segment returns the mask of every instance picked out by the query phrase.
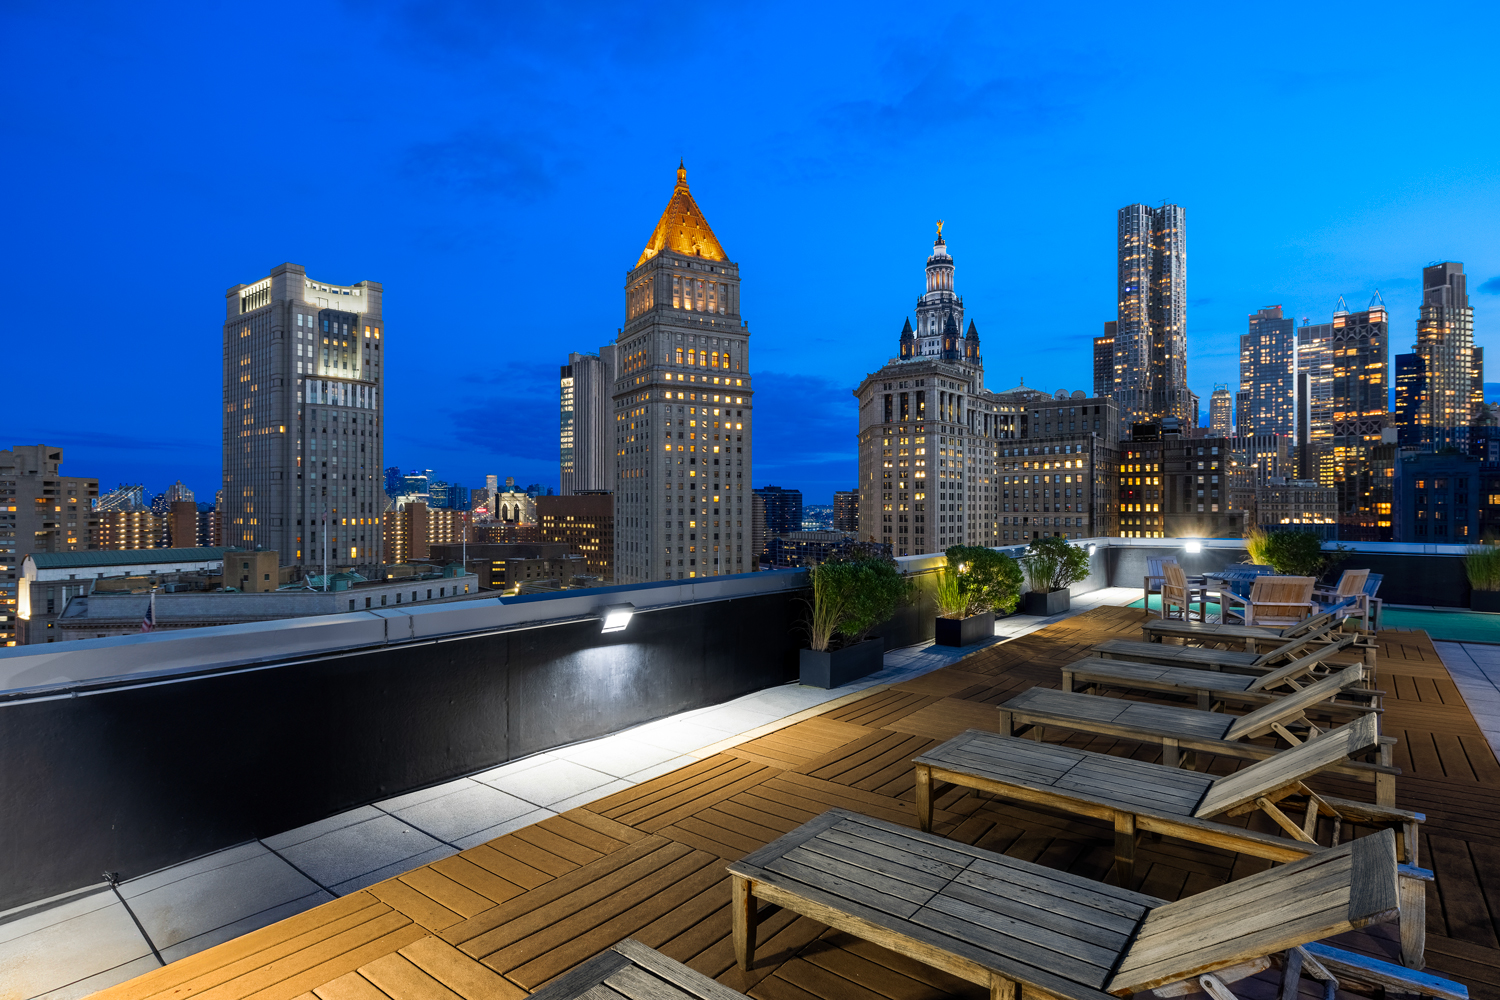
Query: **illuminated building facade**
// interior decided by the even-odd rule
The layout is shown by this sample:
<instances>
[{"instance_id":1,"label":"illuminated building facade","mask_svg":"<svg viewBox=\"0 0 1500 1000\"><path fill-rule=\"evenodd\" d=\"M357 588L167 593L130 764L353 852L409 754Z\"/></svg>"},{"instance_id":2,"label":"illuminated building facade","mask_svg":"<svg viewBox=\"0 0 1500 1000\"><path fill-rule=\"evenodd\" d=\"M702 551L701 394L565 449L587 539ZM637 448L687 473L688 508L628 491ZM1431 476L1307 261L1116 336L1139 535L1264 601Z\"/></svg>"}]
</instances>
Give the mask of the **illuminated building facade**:
<instances>
[{"instance_id":1,"label":"illuminated building facade","mask_svg":"<svg viewBox=\"0 0 1500 1000\"><path fill-rule=\"evenodd\" d=\"M560 372L560 494L565 496L580 492L609 491L614 484L613 399L616 376L616 345L604 345L597 355L572 353Z\"/></svg>"},{"instance_id":2,"label":"illuminated building facade","mask_svg":"<svg viewBox=\"0 0 1500 1000\"><path fill-rule=\"evenodd\" d=\"M1117 217L1118 314L1110 351L1114 370L1111 391L1126 425L1175 417L1186 427L1197 426L1197 399L1188 388L1186 370L1186 238L1185 209L1174 204L1155 208L1139 203L1120 208ZM1096 395L1103 388L1096 375Z\"/></svg>"},{"instance_id":3,"label":"illuminated building facade","mask_svg":"<svg viewBox=\"0 0 1500 1000\"><path fill-rule=\"evenodd\" d=\"M1288 480L1283 477L1272 477L1270 481L1256 490L1255 519L1263 530L1296 530L1314 534L1326 540L1336 539L1338 532L1338 523L1336 491L1311 480Z\"/></svg>"},{"instance_id":4,"label":"illuminated building facade","mask_svg":"<svg viewBox=\"0 0 1500 1000\"><path fill-rule=\"evenodd\" d=\"M612 495L606 491L578 493L567 496L546 496L537 498L536 505L543 542L565 544L569 553L582 557L586 563L587 575L598 578L603 584L612 584L614 580L614 508Z\"/></svg>"},{"instance_id":5,"label":"illuminated building facade","mask_svg":"<svg viewBox=\"0 0 1500 1000\"><path fill-rule=\"evenodd\" d=\"M1210 419L1209 432L1212 437L1232 437L1234 432L1233 419L1233 398L1226 385L1215 386L1210 398Z\"/></svg>"},{"instance_id":6,"label":"illuminated building facade","mask_svg":"<svg viewBox=\"0 0 1500 1000\"><path fill-rule=\"evenodd\" d=\"M1293 318L1283 316L1281 305L1259 309L1248 316L1248 331L1240 337L1240 379L1238 431L1241 436L1281 435L1291 439L1295 431L1296 405L1297 336Z\"/></svg>"},{"instance_id":7,"label":"illuminated building facade","mask_svg":"<svg viewBox=\"0 0 1500 1000\"><path fill-rule=\"evenodd\" d=\"M78 552L95 546L98 520L92 504L99 497L98 480L61 475L63 448L35 445L0 450L0 646L17 645L19 584L22 562L33 553Z\"/></svg>"},{"instance_id":8,"label":"illuminated building facade","mask_svg":"<svg viewBox=\"0 0 1500 1000\"><path fill-rule=\"evenodd\" d=\"M279 551L282 563L321 573L325 553L329 572L361 568L370 576L383 561L382 514L383 345L382 286L374 281L341 286L309 279L303 266L287 263L274 268L266 279L228 289L223 337L223 537L233 547Z\"/></svg>"},{"instance_id":9,"label":"illuminated building facade","mask_svg":"<svg viewBox=\"0 0 1500 1000\"><path fill-rule=\"evenodd\" d=\"M858 402L859 493L858 532L861 539L890 545L894 556L941 552L956 544L994 546L1049 534L1077 538L1100 531L1114 495L1097 495L1099 474L1109 469L1117 427L1113 402L1066 391L1052 394L1021 385L1001 394L986 390L979 336L973 320L959 337L962 301L954 292L954 263L940 229L926 264L926 293L918 300L916 328L906 319L898 341L898 354L853 390ZM941 332L935 350L927 334L935 329Z\"/></svg>"},{"instance_id":10,"label":"illuminated building facade","mask_svg":"<svg viewBox=\"0 0 1500 1000\"><path fill-rule=\"evenodd\" d=\"M618 336L612 413L615 513L615 578L618 584L754 572L757 564L751 546L753 390L749 363L749 328L741 316L739 266L729 260L690 192L684 167L679 166L673 195L625 282L626 321Z\"/></svg>"},{"instance_id":11,"label":"illuminated building facade","mask_svg":"<svg viewBox=\"0 0 1500 1000\"><path fill-rule=\"evenodd\" d=\"M1423 300L1417 323L1417 341L1411 354L1396 356L1396 419L1403 445L1427 451L1468 450L1470 425L1483 404L1483 349L1473 343L1473 312L1466 293L1466 279L1461 262L1446 262L1423 268Z\"/></svg>"},{"instance_id":12,"label":"illuminated building facade","mask_svg":"<svg viewBox=\"0 0 1500 1000\"><path fill-rule=\"evenodd\" d=\"M1094 396L1099 397L1112 395L1114 382L1114 342L1117 325L1117 321L1109 321L1104 324L1104 336L1094 338L1093 368L1094 378Z\"/></svg>"},{"instance_id":13,"label":"illuminated building facade","mask_svg":"<svg viewBox=\"0 0 1500 1000\"><path fill-rule=\"evenodd\" d=\"M1388 436L1389 413L1388 314L1377 292L1366 311L1350 313L1341 297L1330 324L1306 325L1298 329L1298 407L1297 422L1299 478L1338 489L1339 538L1349 540L1389 540L1391 531L1390 494L1393 467L1387 454L1395 444L1393 428Z\"/></svg>"},{"instance_id":14,"label":"illuminated building facade","mask_svg":"<svg viewBox=\"0 0 1500 1000\"><path fill-rule=\"evenodd\" d=\"M834 529L841 532L857 533L859 529L859 514L860 498L859 490L838 491L834 492Z\"/></svg>"}]
</instances>

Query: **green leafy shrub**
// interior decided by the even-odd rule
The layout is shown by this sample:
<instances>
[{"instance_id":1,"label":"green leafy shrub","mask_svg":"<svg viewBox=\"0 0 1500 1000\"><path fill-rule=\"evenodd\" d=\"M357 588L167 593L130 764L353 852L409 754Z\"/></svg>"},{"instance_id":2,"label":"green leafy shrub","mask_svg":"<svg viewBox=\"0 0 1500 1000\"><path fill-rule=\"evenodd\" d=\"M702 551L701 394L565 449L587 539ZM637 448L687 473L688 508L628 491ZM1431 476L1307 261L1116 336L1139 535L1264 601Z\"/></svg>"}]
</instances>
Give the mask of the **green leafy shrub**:
<instances>
[{"instance_id":1,"label":"green leafy shrub","mask_svg":"<svg viewBox=\"0 0 1500 1000\"><path fill-rule=\"evenodd\" d=\"M1472 588L1481 591L1500 591L1500 546L1492 545L1479 545L1468 548L1465 558L1465 568Z\"/></svg>"},{"instance_id":2,"label":"green leafy shrub","mask_svg":"<svg viewBox=\"0 0 1500 1000\"><path fill-rule=\"evenodd\" d=\"M897 609L911 599L911 585L891 558L861 558L852 560L826 563L810 571L813 594L810 618L805 627L813 650L822 651L862 641L870 629L892 617Z\"/></svg>"},{"instance_id":3,"label":"green leafy shrub","mask_svg":"<svg viewBox=\"0 0 1500 1000\"><path fill-rule=\"evenodd\" d=\"M1022 558L1029 590L1033 592L1044 593L1065 588L1086 578L1089 571L1089 558L1085 549L1070 544L1067 540L1059 536L1044 536L1029 543L1027 555Z\"/></svg>"},{"instance_id":4,"label":"green leafy shrub","mask_svg":"<svg viewBox=\"0 0 1500 1000\"><path fill-rule=\"evenodd\" d=\"M1345 560L1350 552L1347 548L1338 545L1330 552L1323 551L1321 539L1313 533L1293 530L1278 530L1267 533L1258 560L1252 552L1255 561L1272 567L1278 574L1285 575L1319 577Z\"/></svg>"},{"instance_id":5,"label":"green leafy shrub","mask_svg":"<svg viewBox=\"0 0 1500 1000\"><path fill-rule=\"evenodd\" d=\"M961 618L984 613L1011 613L1015 608L1019 599L1022 571L1016 560L1007 554L983 546L951 546L946 552L947 567L939 577L937 596L940 614L946 617Z\"/></svg>"}]
</instances>

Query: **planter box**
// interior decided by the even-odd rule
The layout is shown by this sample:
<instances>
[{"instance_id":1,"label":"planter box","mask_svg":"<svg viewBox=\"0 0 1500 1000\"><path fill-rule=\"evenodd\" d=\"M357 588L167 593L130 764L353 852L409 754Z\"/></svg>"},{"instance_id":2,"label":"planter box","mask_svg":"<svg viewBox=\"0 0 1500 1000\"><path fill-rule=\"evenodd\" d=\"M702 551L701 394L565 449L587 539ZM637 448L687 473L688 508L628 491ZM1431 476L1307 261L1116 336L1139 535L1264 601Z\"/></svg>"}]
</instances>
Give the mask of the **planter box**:
<instances>
[{"instance_id":1,"label":"planter box","mask_svg":"<svg viewBox=\"0 0 1500 1000\"><path fill-rule=\"evenodd\" d=\"M960 648L994 637L994 613L983 613L961 619L938 617L935 623L935 644Z\"/></svg>"},{"instance_id":2,"label":"planter box","mask_svg":"<svg viewBox=\"0 0 1500 1000\"><path fill-rule=\"evenodd\" d=\"M815 651L806 648L800 649L800 669L799 682L805 685L827 689L834 688L879 671L883 666L884 640L875 638L833 651Z\"/></svg>"},{"instance_id":3,"label":"planter box","mask_svg":"<svg viewBox=\"0 0 1500 1000\"><path fill-rule=\"evenodd\" d=\"M1044 593L1027 591L1023 594L1022 613L1030 615L1050 616L1062 613L1070 608L1070 590L1063 588Z\"/></svg>"},{"instance_id":4,"label":"planter box","mask_svg":"<svg viewBox=\"0 0 1500 1000\"><path fill-rule=\"evenodd\" d=\"M1472 611L1500 613L1500 591L1490 591L1472 590L1470 597L1469 606Z\"/></svg>"}]
</instances>

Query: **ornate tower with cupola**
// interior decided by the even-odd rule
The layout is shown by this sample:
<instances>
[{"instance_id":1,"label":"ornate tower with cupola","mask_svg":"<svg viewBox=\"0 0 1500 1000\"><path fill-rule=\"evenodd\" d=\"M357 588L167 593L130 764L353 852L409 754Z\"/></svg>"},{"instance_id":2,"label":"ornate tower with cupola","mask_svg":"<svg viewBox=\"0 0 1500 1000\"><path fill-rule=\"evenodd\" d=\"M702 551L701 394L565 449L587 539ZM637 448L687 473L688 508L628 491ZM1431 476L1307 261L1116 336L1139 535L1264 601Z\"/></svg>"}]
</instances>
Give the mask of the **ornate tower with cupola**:
<instances>
[{"instance_id":1,"label":"ornate tower with cupola","mask_svg":"<svg viewBox=\"0 0 1500 1000\"><path fill-rule=\"evenodd\" d=\"M926 292L917 300L916 311L917 354L956 360L964 353L959 341L962 336L964 312L963 298L955 293L955 266L942 234L943 223L939 221L932 253L926 264Z\"/></svg>"},{"instance_id":2,"label":"ornate tower with cupola","mask_svg":"<svg viewBox=\"0 0 1500 1000\"><path fill-rule=\"evenodd\" d=\"M617 339L617 365L612 422L615 433L615 565L617 583L696 578L754 571L759 554L751 551L749 517L751 478L752 389L748 362L749 328L741 316L739 266L730 261L691 193L681 164L673 194L625 283L626 319Z\"/></svg>"}]
</instances>

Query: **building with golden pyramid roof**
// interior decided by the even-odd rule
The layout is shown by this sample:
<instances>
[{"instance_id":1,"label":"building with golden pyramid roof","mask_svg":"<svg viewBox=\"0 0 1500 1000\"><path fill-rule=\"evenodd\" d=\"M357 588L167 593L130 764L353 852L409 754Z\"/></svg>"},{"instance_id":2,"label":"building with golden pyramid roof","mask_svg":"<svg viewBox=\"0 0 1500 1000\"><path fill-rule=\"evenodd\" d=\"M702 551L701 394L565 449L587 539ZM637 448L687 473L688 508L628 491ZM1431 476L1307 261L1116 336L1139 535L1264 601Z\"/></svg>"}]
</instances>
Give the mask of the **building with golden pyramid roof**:
<instances>
[{"instance_id":1,"label":"building with golden pyramid roof","mask_svg":"<svg viewBox=\"0 0 1500 1000\"><path fill-rule=\"evenodd\" d=\"M680 161L674 191L656 227L636 263L637 267L663 250L671 250L683 256L694 256L713 261L726 261L727 256L692 196L687 183L685 165Z\"/></svg>"},{"instance_id":2,"label":"building with golden pyramid roof","mask_svg":"<svg viewBox=\"0 0 1500 1000\"><path fill-rule=\"evenodd\" d=\"M740 269L728 257L689 190L685 167L680 164L672 196L625 283L625 321L616 340L612 424L614 453L615 581L622 583L715 576L754 571L759 561L751 539L752 411L748 324L740 318Z\"/></svg>"}]
</instances>

